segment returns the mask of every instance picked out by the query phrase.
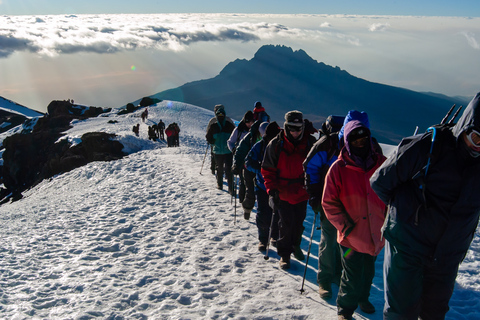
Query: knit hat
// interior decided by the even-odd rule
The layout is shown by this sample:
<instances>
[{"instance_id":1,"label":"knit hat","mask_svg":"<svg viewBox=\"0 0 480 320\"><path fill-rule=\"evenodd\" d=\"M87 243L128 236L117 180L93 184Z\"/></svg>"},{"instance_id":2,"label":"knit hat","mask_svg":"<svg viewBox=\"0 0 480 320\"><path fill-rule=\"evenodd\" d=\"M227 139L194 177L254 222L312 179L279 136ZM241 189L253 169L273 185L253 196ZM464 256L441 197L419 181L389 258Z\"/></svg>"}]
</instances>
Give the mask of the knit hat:
<instances>
[{"instance_id":1,"label":"knit hat","mask_svg":"<svg viewBox=\"0 0 480 320\"><path fill-rule=\"evenodd\" d=\"M264 137L265 131L266 129L269 124L269 122L262 122L259 127L259 132L260 136Z\"/></svg>"},{"instance_id":2,"label":"knit hat","mask_svg":"<svg viewBox=\"0 0 480 320\"><path fill-rule=\"evenodd\" d=\"M277 123L274 121L268 124L265 130L265 132L263 136L267 141L269 141L275 137L280 131L281 130Z\"/></svg>"},{"instance_id":3,"label":"knit hat","mask_svg":"<svg viewBox=\"0 0 480 320\"><path fill-rule=\"evenodd\" d=\"M256 101L254 105L254 108L262 107L262 103L260 101Z\"/></svg>"},{"instance_id":4,"label":"knit hat","mask_svg":"<svg viewBox=\"0 0 480 320\"><path fill-rule=\"evenodd\" d=\"M304 122L303 120L303 116L302 112L296 110L294 111L290 111L285 114L285 126L294 126L299 127L303 126Z\"/></svg>"},{"instance_id":5,"label":"knit hat","mask_svg":"<svg viewBox=\"0 0 480 320\"><path fill-rule=\"evenodd\" d=\"M222 104L219 104L214 107L215 116L216 115L224 114L223 115L225 116L226 115L225 108Z\"/></svg>"},{"instance_id":6,"label":"knit hat","mask_svg":"<svg viewBox=\"0 0 480 320\"><path fill-rule=\"evenodd\" d=\"M254 116L252 111L250 110L248 110L244 115L243 120L244 118L244 122L250 122L254 121Z\"/></svg>"}]
</instances>

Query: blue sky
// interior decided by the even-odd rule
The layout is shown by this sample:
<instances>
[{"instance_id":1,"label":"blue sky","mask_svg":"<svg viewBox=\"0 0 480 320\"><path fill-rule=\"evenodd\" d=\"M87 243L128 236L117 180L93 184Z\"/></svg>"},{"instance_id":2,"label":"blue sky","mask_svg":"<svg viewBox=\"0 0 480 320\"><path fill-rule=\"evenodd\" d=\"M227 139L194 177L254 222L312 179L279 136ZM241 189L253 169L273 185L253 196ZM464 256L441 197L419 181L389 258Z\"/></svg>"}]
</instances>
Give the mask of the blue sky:
<instances>
[{"instance_id":1,"label":"blue sky","mask_svg":"<svg viewBox=\"0 0 480 320\"><path fill-rule=\"evenodd\" d=\"M228 63L238 59L251 59L261 46L268 44L289 46L294 50L302 49L315 60L345 70L355 76L371 81L423 92L432 92L453 96L471 97L480 90L480 0L436 1L387 0L299 1L270 0L244 1L159 1L147 0L127 1L99 0L95 1L47 0L0 0L0 96L42 112L52 100L73 99L80 104L110 107L120 107L131 101L194 81L215 77Z\"/></svg>"},{"instance_id":2,"label":"blue sky","mask_svg":"<svg viewBox=\"0 0 480 320\"><path fill-rule=\"evenodd\" d=\"M467 16L480 17L480 1L476 0L364 0L337 0L333 1L311 0L292 1L288 0L211 0L207 1L189 0L166 1L154 0L94 0L0 0L0 14L13 15L60 14L145 13L269 13L292 14L302 13L307 14L327 14L392 15Z\"/></svg>"}]
</instances>

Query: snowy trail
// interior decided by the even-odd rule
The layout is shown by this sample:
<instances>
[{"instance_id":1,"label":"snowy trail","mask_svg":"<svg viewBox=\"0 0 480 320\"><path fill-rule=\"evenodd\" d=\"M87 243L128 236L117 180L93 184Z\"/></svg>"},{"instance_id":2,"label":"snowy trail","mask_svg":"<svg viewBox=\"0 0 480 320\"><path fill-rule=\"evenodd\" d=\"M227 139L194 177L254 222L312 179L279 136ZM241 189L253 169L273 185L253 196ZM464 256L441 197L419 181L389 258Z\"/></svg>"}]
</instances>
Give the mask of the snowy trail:
<instances>
[{"instance_id":1,"label":"snowy trail","mask_svg":"<svg viewBox=\"0 0 480 320\"><path fill-rule=\"evenodd\" d=\"M263 253L257 251L257 232L254 213L248 222L244 220L242 211L238 205L236 224L231 198L226 191L217 190L214 176L210 173L208 156L203 169L203 175L199 175L205 151L204 128L197 123L205 123L211 113L199 114L179 105L176 112L163 106L151 109L150 113L169 121L182 121L180 148L166 148L164 144L152 143L147 140L143 129L141 150L117 161L92 163L44 182L24 194L24 199L0 207L0 319L313 319L337 319L335 297L325 302L318 297L316 279L319 231L315 231L305 286L305 293L299 294L305 264L292 258L292 268L286 272L279 269L276 251L270 250L270 260L265 262ZM459 283L452 299L452 310L446 319L477 319L480 296L478 269L480 242L478 234L459 275ZM377 309L375 314L367 315L357 310L353 318L380 320L383 305L382 254L377 258L376 273L370 299ZM140 147L131 136L131 126L139 119L131 116L123 127L117 129L132 149ZM306 254L312 228L313 214L309 207L302 246ZM72 132L92 129L93 124L81 123ZM92 120L103 126L109 118ZM334 286L334 297L339 287Z\"/></svg>"}]
</instances>

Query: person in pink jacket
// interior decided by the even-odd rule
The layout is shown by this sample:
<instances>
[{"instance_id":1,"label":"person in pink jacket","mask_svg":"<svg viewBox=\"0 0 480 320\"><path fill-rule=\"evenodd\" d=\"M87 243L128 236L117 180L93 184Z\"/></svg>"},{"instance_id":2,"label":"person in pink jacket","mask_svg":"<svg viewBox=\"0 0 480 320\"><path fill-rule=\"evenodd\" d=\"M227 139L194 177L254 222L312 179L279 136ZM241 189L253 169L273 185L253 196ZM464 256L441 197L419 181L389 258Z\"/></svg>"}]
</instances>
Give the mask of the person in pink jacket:
<instances>
[{"instance_id":1,"label":"person in pink jacket","mask_svg":"<svg viewBox=\"0 0 480 320\"><path fill-rule=\"evenodd\" d=\"M375 272L375 262L376 258L384 246L381 230L385 217L386 207L371 188L369 179L375 171L386 159L383 155L375 151L370 131L364 124L357 120L353 120L346 124L344 130L344 139L345 145L341 151L338 159L333 163L326 176L322 204L327 218L337 230L337 241L340 245L343 271L337 301L337 307L338 319L351 319L355 310L358 306L363 312L370 313L375 312L375 307L368 301L371 286Z\"/></svg>"}]
</instances>

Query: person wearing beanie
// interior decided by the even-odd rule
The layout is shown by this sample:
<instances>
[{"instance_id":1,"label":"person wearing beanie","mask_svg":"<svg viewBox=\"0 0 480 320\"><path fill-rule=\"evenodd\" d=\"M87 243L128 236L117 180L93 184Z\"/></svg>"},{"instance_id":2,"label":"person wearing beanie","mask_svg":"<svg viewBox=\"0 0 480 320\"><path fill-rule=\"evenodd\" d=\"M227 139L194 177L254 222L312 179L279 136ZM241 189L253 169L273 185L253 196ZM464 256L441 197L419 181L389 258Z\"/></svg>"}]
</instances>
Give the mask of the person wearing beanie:
<instances>
[{"instance_id":1,"label":"person wearing beanie","mask_svg":"<svg viewBox=\"0 0 480 320\"><path fill-rule=\"evenodd\" d=\"M265 109L260 101L256 101L254 105L253 115L255 121L266 122L270 122L270 116L266 113Z\"/></svg>"},{"instance_id":2,"label":"person wearing beanie","mask_svg":"<svg viewBox=\"0 0 480 320\"><path fill-rule=\"evenodd\" d=\"M337 299L337 309L338 319L352 319L353 312L359 307L364 313L375 313L375 307L369 301L370 290L375 272L375 264L376 258L384 246L381 229L385 219L386 206L370 187L369 180L375 171L386 159L383 155L376 152L371 137L370 130L361 122L353 119L344 126L344 145L337 159L331 166L326 176L322 199L322 206L328 220L337 230L337 241L340 245L341 258L343 269Z\"/></svg>"},{"instance_id":3,"label":"person wearing beanie","mask_svg":"<svg viewBox=\"0 0 480 320\"><path fill-rule=\"evenodd\" d=\"M270 142L266 148L261 170L269 198L269 203L273 209L278 211L280 217L279 232L279 238L277 242L277 253L281 256L280 269L290 269L290 257L293 252L296 259L303 260L304 256L300 246L304 229L303 224L306 214L308 195L304 186L304 173L302 164L315 141L315 137L304 131L305 123L302 112L296 110L285 113L284 129Z\"/></svg>"},{"instance_id":4,"label":"person wearing beanie","mask_svg":"<svg viewBox=\"0 0 480 320\"><path fill-rule=\"evenodd\" d=\"M235 174L239 174L243 180L244 186L243 198L239 192L239 197L244 213L244 219L249 220L251 212L255 204L255 174L245 169L245 159L248 153L256 142L258 142L262 137L259 132L259 128L261 124L260 121L256 121L251 125L250 130L240 142L235 150L233 161L232 172Z\"/></svg>"},{"instance_id":5,"label":"person wearing beanie","mask_svg":"<svg viewBox=\"0 0 480 320\"><path fill-rule=\"evenodd\" d=\"M233 155L227 145L227 141L235 127L230 118L226 117L225 109L223 105L216 105L214 109L215 113L215 117L210 120L207 127L206 140L212 146L212 150L215 160L215 164L217 183L217 188L221 190L223 189L223 182L224 172L227 179L228 189L229 194L233 194L233 176L231 172L231 168L233 160Z\"/></svg>"},{"instance_id":6,"label":"person wearing beanie","mask_svg":"<svg viewBox=\"0 0 480 320\"><path fill-rule=\"evenodd\" d=\"M257 200L257 207L256 222L258 233L258 238L259 242L258 247L259 251L266 252L268 241L270 241L275 247L278 237L278 225L279 217L278 212L274 214L272 209L269 205L269 199L261 172L261 166L264 156L265 150L268 144L281 130L277 123L275 121L270 123L264 121L260 126L259 131L262 135L262 139L254 145L247 155L245 162L246 169L255 174L255 193Z\"/></svg>"}]
</instances>

